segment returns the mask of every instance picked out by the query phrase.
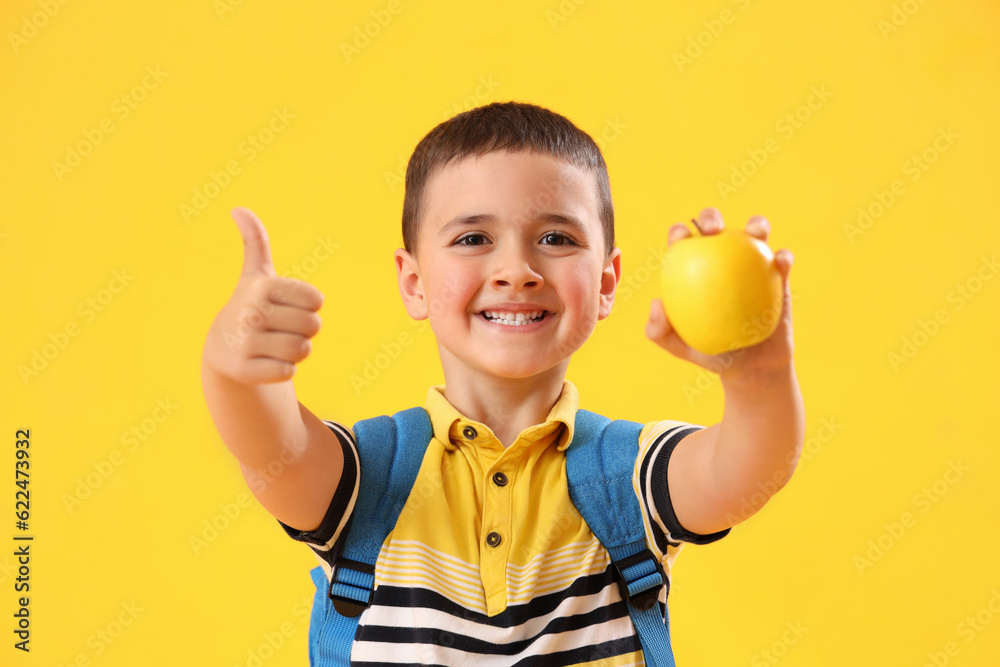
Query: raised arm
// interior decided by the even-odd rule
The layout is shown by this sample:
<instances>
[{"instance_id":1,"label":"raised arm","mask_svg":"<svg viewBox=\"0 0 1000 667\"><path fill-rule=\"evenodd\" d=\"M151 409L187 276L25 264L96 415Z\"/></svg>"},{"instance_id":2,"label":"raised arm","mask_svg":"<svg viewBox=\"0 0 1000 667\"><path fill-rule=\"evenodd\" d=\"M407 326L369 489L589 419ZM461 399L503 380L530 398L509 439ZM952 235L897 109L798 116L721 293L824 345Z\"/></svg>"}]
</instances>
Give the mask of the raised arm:
<instances>
[{"instance_id":1,"label":"raised arm","mask_svg":"<svg viewBox=\"0 0 1000 667\"><path fill-rule=\"evenodd\" d=\"M793 259L790 252L783 250L775 254L782 277L784 294L779 324L769 338L749 347L713 356L702 354L684 343L670 325L661 302L654 301L647 329L650 338L673 354L719 374L726 398L722 422L686 436L674 449L667 470L668 486L675 515L684 528L697 534L709 534L739 524L761 509L768 500L789 481L797 464L804 437L804 407L792 360L793 345L790 290L787 281ZM722 220L717 209L709 208L701 212L700 225L706 234L722 231ZM769 230L765 218L755 217L748 222L747 231L766 242ZM672 228L668 243L676 242L689 233L681 224Z\"/></svg>"},{"instance_id":2,"label":"raised arm","mask_svg":"<svg viewBox=\"0 0 1000 667\"><path fill-rule=\"evenodd\" d=\"M234 294L215 319L208 332L202 358L202 383L207 406L223 442L239 461L243 475L255 497L276 519L303 532L319 527L339 483L343 467L343 451L333 431L298 401L291 379L297 365L312 351L310 339L320 330L318 311L324 298L316 288L302 281L275 275L266 230L258 218L248 209L236 208L232 213L244 242L244 266Z\"/></svg>"}]
</instances>

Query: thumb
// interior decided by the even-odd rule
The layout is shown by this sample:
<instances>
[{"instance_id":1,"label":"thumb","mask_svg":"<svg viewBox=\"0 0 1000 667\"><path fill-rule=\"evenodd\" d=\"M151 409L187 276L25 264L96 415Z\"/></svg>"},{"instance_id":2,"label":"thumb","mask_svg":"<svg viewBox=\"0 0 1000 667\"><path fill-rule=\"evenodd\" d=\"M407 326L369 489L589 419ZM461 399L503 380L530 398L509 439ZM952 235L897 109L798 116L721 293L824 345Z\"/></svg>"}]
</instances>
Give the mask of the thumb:
<instances>
[{"instance_id":1,"label":"thumb","mask_svg":"<svg viewBox=\"0 0 1000 667\"><path fill-rule=\"evenodd\" d=\"M259 274L276 275L272 261L268 237L264 225L254 213L245 207L237 207L230 212L238 227L243 240L244 248L244 260L242 272L243 276Z\"/></svg>"},{"instance_id":2,"label":"thumb","mask_svg":"<svg viewBox=\"0 0 1000 667\"><path fill-rule=\"evenodd\" d=\"M662 347L675 354L676 343L674 340L678 337L668 319L663 303L661 299L653 299L651 303L649 318L646 325L646 334L648 338Z\"/></svg>"},{"instance_id":3,"label":"thumb","mask_svg":"<svg viewBox=\"0 0 1000 667\"><path fill-rule=\"evenodd\" d=\"M655 342L665 338L668 333L668 325L664 313L664 308L661 299L654 299L651 303L649 317L646 326L646 334L649 339Z\"/></svg>"},{"instance_id":4,"label":"thumb","mask_svg":"<svg viewBox=\"0 0 1000 667\"><path fill-rule=\"evenodd\" d=\"M675 356L685 360L690 360L690 349L677 333L670 322L661 299L652 299L649 318L646 325L646 334L649 339Z\"/></svg>"}]
</instances>

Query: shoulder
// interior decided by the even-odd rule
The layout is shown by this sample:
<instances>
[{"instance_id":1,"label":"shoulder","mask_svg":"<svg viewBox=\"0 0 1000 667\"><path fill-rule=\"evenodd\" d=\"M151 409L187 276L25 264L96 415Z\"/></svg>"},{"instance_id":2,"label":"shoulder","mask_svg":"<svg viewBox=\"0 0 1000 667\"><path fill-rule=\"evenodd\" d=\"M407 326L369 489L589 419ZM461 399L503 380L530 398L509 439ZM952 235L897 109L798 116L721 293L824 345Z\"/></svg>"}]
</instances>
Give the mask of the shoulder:
<instances>
[{"instance_id":1,"label":"shoulder","mask_svg":"<svg viewBox=\"0 0 1000 667\"><path fill-rule=\"evenodd\" d=\"M356 436L353 428L349 427L342 423L334 420L322 419L323 424L327 426L338 438L344 444L349 444L353 446L356 442Z\"/></svg>"},{"instance_id":2,"label":"shoulder","mask_svg":"<svg viewBox=\"0 0 1000 667\"><path fill-rule=\"evenodd\" d=\"M416 406L390 414L385 414L356 421L349 431L356 442L378 440L390 437L396 440L430 439L433 434L433 427L430 416L426 408L420 406ZM341 425L337 424L341 428L345 428Z\"/></svg>"},{"instance_id":3,"label":"shoulder","mask_svg":"<svg viewBox=\"0 0 1000 667\"><path fill-rule=\"evenodd\" d=\"M664 436L672 436L683 432L686 435L705 428L701 425L677 420L661 420L659 421L652 421L643 423L643 427L640 437L640 442L649 442L657 440Z\"/></svg>"}]
</instances>

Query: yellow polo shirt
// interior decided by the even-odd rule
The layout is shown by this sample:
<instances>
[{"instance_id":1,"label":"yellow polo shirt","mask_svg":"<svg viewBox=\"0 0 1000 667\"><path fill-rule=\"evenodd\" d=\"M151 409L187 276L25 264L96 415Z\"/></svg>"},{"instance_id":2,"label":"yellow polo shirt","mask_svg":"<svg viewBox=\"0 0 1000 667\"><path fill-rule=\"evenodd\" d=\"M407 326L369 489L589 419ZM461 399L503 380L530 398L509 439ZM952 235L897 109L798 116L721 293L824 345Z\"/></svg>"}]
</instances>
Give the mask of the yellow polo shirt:
<instances>
[{"instance_id":1,"label":"yellow polo shirt","mask_svg":"<svg viewBox=\"0 0 1000 667\"><path fill-rule=\"evenodd\" d=\"M573 384L565 380L563 391L544 422L523 430L506 449L486 425L464 417L445 398L440 387L430 387L425 406L434 432L407 502L377 557L373 603L361 616L352 651L351 664L410 662L456 665L508 664L581 665L641 665L642 650L615 580L608 554L569 499L564 451L572 439L579 394ZM706 543L723 537L728 531L707 536L693 535L680 527L673 515L666 486L666 462L679 439L701 427L672 420L644 425L632 484L643 508L648 545L667 573L683 541ZM311 545L329 577L335 546L354 503L347 501L357 481L357 470L345 465L345 475L322 525L315 532L301 532L281 524L290 536ZM337 423L326 422L345 446L345 456L357 461L352 432ZM666 590L659 600L666 605Z\"/></svg>"}]
</instances>

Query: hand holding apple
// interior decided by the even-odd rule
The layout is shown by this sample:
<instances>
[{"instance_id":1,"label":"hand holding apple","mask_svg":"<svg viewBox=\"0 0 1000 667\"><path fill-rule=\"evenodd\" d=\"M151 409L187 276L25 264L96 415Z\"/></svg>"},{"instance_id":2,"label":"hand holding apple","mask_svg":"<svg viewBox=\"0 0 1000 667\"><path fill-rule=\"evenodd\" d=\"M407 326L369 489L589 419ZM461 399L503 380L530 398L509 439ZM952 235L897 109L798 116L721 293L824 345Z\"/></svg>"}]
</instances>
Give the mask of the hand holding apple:
<instances>
[{"instance_id":1,"label":"hand holding apple","mask_svg":"<svg viewBox=\"0 0 1000 667\"><path fill-rule=\"evenodd\" d=\"M767 244L748 233L738 230L722 230L713 234L704 233L677 241L670 245L664 259L661 282L664 307L669 312L672 326L688 345L704 354L714 355L755 344L767 338L776 328L781 311L782 279L774 260L774 256Z\"/></svg>"},{"instance_id":2,"label":"hand holding apple","mask_svg":"<svg viewBox=\"0 0 1000 667\"><path fill-rule=\"evenodd\" d=\"M759 215L751 218L745 231L725 230L718 209L708 208L700 213L700 223L694 221L701 234L695 237L684 224L675 224L670 231L662 278L663 302L654 299L647 328L649 338L677 356L721 374L733 375L781 368L790 362L792 349L790 303L787 278L792 262L791 253L784 249L773 255L766 244L769 228L767 220Z\"/></svg>"}]
</instances>

